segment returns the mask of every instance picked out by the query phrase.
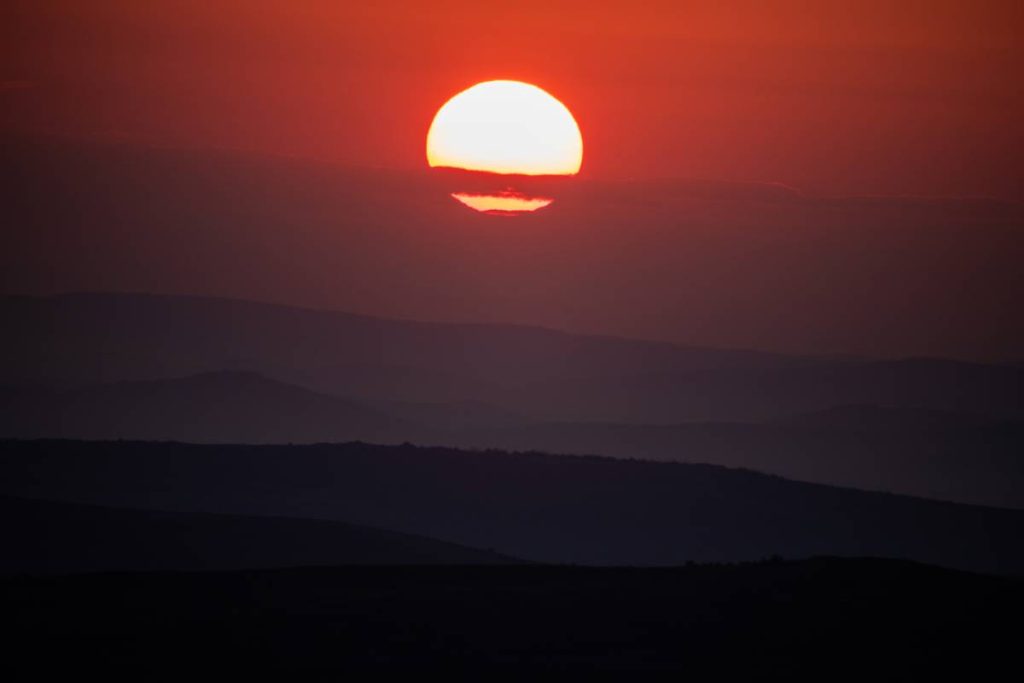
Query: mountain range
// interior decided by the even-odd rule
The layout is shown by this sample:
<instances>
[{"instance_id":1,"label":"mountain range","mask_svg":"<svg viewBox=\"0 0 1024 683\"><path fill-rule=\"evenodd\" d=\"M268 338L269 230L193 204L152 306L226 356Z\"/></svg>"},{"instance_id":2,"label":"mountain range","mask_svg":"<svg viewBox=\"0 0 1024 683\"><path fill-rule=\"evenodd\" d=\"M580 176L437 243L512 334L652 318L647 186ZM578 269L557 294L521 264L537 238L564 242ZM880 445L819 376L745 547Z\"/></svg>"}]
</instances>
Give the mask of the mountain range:
<instances>
[{"instance_id":1,"label":"mountain range","mask_svg":"<svg viewBox=\"0 0 1024 683\"><path fill-rule=\"evenodd\" d=\"M676 565L687 562L755 560L775 555L792 558L826 555L899 558L963 569L1014 575L1024 573L1024 511L930 501L917 498L796 482L754 472L704 465L634 461L603 458L359 444L291 446L197 445L141 442L9 441L1 443L0 494L152 510L332 520L387 529L495 552L528 561L601 565Z\"/></svg>"},{"instance_id":2,"label":"mountain range","mask_svg":"<svg viewBox=\"0 0 1024 683\"><path fill-rule=\"evenodd\" d=\"M410 322L224 299L120 294L85 294L54 297L7 297L0 302L0 318L9 332L0 341L0 436L18 438L133 439L223 443L301 443L359 441L538 451L711 464L748 468L800 480L986 505L1024 508L1024 368L926 359L885 360L769 354L580 335L528 327Z\"/></svg>"}]
</instances>

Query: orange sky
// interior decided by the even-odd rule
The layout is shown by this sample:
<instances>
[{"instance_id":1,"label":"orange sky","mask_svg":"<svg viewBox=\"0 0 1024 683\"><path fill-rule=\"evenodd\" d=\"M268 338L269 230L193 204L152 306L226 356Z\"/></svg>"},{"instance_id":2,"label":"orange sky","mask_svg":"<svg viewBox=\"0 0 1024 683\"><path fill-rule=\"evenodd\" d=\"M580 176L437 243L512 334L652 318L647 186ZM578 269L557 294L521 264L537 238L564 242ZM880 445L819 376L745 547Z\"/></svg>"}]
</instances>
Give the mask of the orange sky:
<instances>
[{"instance_id":1,"label":"orange sky","mask_svg":"<svg viewBox=\"0 0 1024 683\"><path fill-rule=\"evenodd\" d=\"M934 356L1021 361L1020 293L1024 290L1024 48L1021 1L1007 2L589 2L257 2L20 0L0 8L0 129L3 280L0 294L101 290L199 294L279 302L403 318L539 324L562 329L708 345L804 352ZM427 170L424 141L433 116L446 99L476 82L505 78L535 83L568 105L585 139L581 175L517 190L556 201L526 218L482 216L451 199L449 192L491 192L466 175Z\"/></svg>"},{"instance_id":2,"label":"orange sky","mask_svg":"<svg viewBox=\"0 0 1024 683\"><path fill-rule=\"evenodd\" d=\"M4 3L0 122L3 132L124 139L170 146L227 148L318 158L349 165L406 169L423 166L423 138L435 110L452 94L476 82L496 78L522 79L546 88L570 107L584 132L586 176L593 178L669 177L778 182L825 194L989 195L1018 200L1024 188L1024 53L1020 2L778 2L774 3L586 2L276 3L232 2L34 2Z\"/></svg>"}]
</instances>

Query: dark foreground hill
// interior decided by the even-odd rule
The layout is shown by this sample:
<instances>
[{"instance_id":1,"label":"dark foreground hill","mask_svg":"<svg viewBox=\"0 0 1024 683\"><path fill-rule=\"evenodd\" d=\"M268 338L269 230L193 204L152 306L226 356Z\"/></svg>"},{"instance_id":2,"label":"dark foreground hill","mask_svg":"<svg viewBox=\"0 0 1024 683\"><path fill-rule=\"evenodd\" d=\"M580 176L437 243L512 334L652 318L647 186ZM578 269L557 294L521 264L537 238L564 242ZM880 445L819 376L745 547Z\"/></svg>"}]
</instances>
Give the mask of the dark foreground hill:
<instances>
[{"instance_id":1,"label":"dark foreground hill","mask_svg":"<svg viewBox=\"0 0 1024 683\"><path fill-rule=\"evenodd\" d=\"M362 564L501 564L513 561L497 554L407 534L331 521L121 509L0 496L0 536L4 547L0 557L0 574L154 570L228 570L233 569Z\"/></svg>"},{"instance_id":2,"label":"dark foreground hill","mask_svg":"<svg viewBox=\"0 0 1024 683\"><path fill-rule=\"evenodd\" d=\"M977 504L1024 508L1024 421L1009 421L971 414L859 406L845 406L767 423L689 423L676 425L538 422L480 403L437 404L382 402L367 404L310 390L249 372L218 372L171 379L109 383L71 389L0 389L0 438L136 439L204 443L304 443L362 441L377 443L411 443L480 448L496 448L712 464L748 468L800 480Z\"/></svg>"},{"instance_id":3,"label":"dark foreground hill","mask_svg":"<svg viewBox=\"0 0 1024 683\"><path fill-rule=\"evenodd\" d=\"M796 482L748 471L709 466L630 461L601 458L356 444L300 446L204 446L169 443L109 442L12 441L0 443L0 492L12 495L154 509L331 519L385 528L495 551L525 560L589 564L673 565L691 561L744 561L776 555L792 558L826 555L893 557L995 573L1024 575L1024 511L969 506Z\"/></svg>"},{"instance_id":4,"label":"dark foreground hill","mask_svg":"<svg viewBox=\"0 0 1024 683\"><path fill-rule=\"evenodd\" d=\"M353 567L219 573L160 573L116 574L0 581L0 614L5 631L5 672L28 672L35 679L94 670L108 679L175 680L201 678L296 680L334 680L346 673L493 677L539 674L671 675L732 680L786 677L791 680L994 680L1015 668L1024 588L1019 581L956 572L899 561L818 559L806 561L655 569L544 567Z\"/></svg>"},{"instance_id":5,"label":"dark foreground hill","mask_svg":"<svg viewBox=\"0 0 1024 683\"><path fill-rule=\"evenodd\" d=\"M805 481L920 496L939 500L1024 509L1024 421L1005 421L981 418L970 414L878 408L874 406L845 406L818 413L765 423L714 422L665 425L594 423L536 423L466 431L456 436L452 443L469 446L702 463L747 468Z\"/></svg>"}]
</instances>

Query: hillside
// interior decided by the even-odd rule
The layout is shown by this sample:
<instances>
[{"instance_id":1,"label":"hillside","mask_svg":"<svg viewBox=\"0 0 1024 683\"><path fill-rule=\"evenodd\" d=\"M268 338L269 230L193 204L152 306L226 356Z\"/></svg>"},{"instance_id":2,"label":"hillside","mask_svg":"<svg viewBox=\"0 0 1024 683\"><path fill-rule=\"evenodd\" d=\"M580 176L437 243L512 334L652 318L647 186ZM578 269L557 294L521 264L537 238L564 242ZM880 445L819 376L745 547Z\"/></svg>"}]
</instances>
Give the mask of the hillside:
<instances>
[{"instance_id":1,"label":"hillside","mask_svg":"<svg viewBox=\"0 0 1024 683\"><path fill-rule=\"evenodd\" d=\"M468 430L453 437L452 442L459 445L697 463L746 468L804 481L920 496L932 499L1024 509L1024 421L1003 421L966 414L853 406L764 423L704 422L667 425L579 422L524 423L517 425Z\"/></svg>"},{"instance_id":2,"label":"hillside","mask_svg":"<svg viewBox=\"0 0 1024 683\"><path fill-rule=\"evenodd\" d=\"M551 567L356 567L210 573L120 574L0 581L0 611L10 630L5 669L35 677L93 670L137 680L179 680L196 672L261 679L322 680L352 673L380 677L382 673L491 678L497 673L525 678L539 675L695 676L733 679L760 678L864 680L998 679L1015 666L1018 641L1014 628L1024 604L1022 582L948 571L902 561L821 559L805 561L662 569Z\"/></svg>"},{"instance_id":3,"label":"hillside","mask_svg":"<svg viewBox=\"0 0 1024 683\"><path fill-rule=\"evenodd\" d=\"M311 443L359 441L396 444L406 442L457 447L496 448L709 464L746 468L804 481L907 494L964 503L1024 508L1024 423L976 414L869 406L842 406L761 423L709 422L666 424L537 421L481 402L421 403L352 400L310 390L252 372L214 372L169 379L107 383L68 389L0 389L0 438L134 439L204 443Z\"/></svg>"},{"instance_id":4,"label":"hillside","mask_svg":"<svg viewBox=\"0 0 1024 683\"><path fill-rule=\"evenodd\" d=\"M214 372L165 380L126 381L65 390L13 390L0 394L0 436L27 438L134 439L220 442L275 443L361 440L385 443L396 443L428 437L429 431L356 402L316 392L247 372Z\"/></svg>"},{"instance_id":5,"label":"hillside","mask_svg":"<svg viewBox=\"0 0 1024 683\"><path fill-rule=\"evenodd\" d=\"M246 371L359 401L478 402L539 420L665 423L699 420L763 420L850 404L974 412L1005 418L1024 416L1024 368L931 359L877 360L795 356L689 347L664 343L572 334L534 327L413 322L223 299L119 294L83 294L54 297L8 297L0 301L0 321L7 332L0 341L0 383L17 386L65 386L174 377L221 371Z\"/></svg>"},{"instance_id":6,"label":"hillside","mask_svg":"<svg viewBox=\"0 0 1024 683\"><path fill-rule=\"evenodd\" d=\"M993 573L1024 574L1024 512L955 504L797 482L747 471L708 466L578 457L359 444L299 446L207 446L166 443L114 442L2 442L0 492L13 495L155 509L328 519L385 528L494 551L531 561L610 565L675 565L690 561L743 561L775 555L792 558L826 555L891 557Z\"/></svg>"},{"instance_id":7,"label":"hillside","mask_svg":"<svg viewBox=\"0 0 1024 683\"><path fill-rule=\"evenodd\" d=\"M0 574L32 574L153 570L221 570L304 566L345 565L503 564L513 561L497 554L395 532L332 521L125 509L0 496L0 530L4 551L0 556Z\"/></svg>"}]
</instances>

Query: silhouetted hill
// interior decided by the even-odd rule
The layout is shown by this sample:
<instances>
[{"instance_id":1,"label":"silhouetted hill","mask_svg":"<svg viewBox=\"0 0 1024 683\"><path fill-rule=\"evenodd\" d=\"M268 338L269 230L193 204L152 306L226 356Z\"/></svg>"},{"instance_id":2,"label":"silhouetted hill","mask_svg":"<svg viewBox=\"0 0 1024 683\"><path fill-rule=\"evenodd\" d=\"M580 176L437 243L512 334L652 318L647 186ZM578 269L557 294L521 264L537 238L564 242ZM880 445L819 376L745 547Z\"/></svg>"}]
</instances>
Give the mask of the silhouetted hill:
<instances>
[{"instance_id":1,"label":"silhouetted hill","mask_svg":"<svg viewBox=\"0 0 1024 683\"><path fill-rule=\"evenodd\" d=\"M998 680L1017 665L1019 615L1024 607L1022 582L954 572L902 561L820 559L805 561L662 569L551 567L357 567L235 572L114 574L0 581L0 611L8 628L4 669L36 678L78 676L82 670L135 680L179 680L202 676L288 680L334 680L345 674L434 674L482 679L539 675L641 677L663 674L703 679L868 680Z\"/></svg>"},{"instance_id":2,"label":"silhouetted hill","mask_svg":"<svg viewBox=\"0 0 1024 683\"><path fill-rule=\"evenodd\" d=\"M221 442L272 443L361 440L393 444L425 437L430 431L363 405L266 378L252 372L214 372L174 379L114 383L72 390L9 390L0 395L0 435L23 438L55 437L64 438L173 440L197 442Z\"/></svg>"},{"instance_id":3,"label":"silhouetted hill","mask_svg":"<svg viewBox=\"0 0 1024 683\"><path fill-rule=\"evenodd\" d=\"M674 425L541 422L480 402L440 404L380 401L365 405L246 372L207 373L176 379L116 383L61 390L0 388L0 437L165 440L205 443L305 443L358 441L522 450L712 464L751 469L805 481L915 495L942 500L1009 507L1024 507L1024 421L1001 420L981 415L872 406L844 406L763 423L687 423Z\"/></svg>"},{"instance_id":4,"label":"silhouetted hill","mask_svg":"<svg viewBox=\"0 0 1024 683\"><path fill-rule=\"evenodd\" d=\"M698 420L761 420L850 404L972 412L1000 417L1024 416L1024 368L922 359L871 361L831 358L803 358L754 352L692 348L669 344L570 334L530 327L409 322L221 299L93 293L49 298L9 297L0 302L0 320L7 332L0 341L0 382L12 385L71 384L153 379L227 370L245 370L361 401L450 403L475 402L537 419L567 421L622 421L664 423Z\"/></svg>"},{"instance_id":5,"label":"silhouetted hill","mask_svg":"<svg viewBox=\"0 0 1024 683\"><path fill-rule=\"evenodd\" d=\"M156 509L334 519L426 536L534 561L610 564L670 565L691 561L737 561L777 555L796 558L823 554L904 558L953 567L1008 574L1024 574L1024 511L968 506L790 481L752 472L718 467L596 458L357 444L306 446L205 446L165 443L109 442L3 442L0 492L13 495Z\"/></svg>"},{"instance_id":6,"label":"silhouetted hill","mask_svg":"<svg viewBox=\"0 0 1024 683\"><path fill-rule=\"evenodd\" d=\"M915 431L947 431L969 428L1006 426L1006 421L977 413L907 408L894 408L875 405L860 404L856 405L841 405L773 420L779 426L877 432L882 431L904 432Z\"/></svg>"},{"instance_id":7,"label":"silhouetted hill","mask_svg":"<svg viewBox=\"0 0 1024 683\"><path fill-rule=\"evenodd\" d=\"M531 387L534 415L560 415L562 420L664 423L701 420L728 421L763 421L850 404L867 404L888 408L982 414L997 418L1020 419L1024 414L1024 370L1017 367L978 364L938 359L913 358L892 360L822 359L786 367L722 368L681 373L639 374L612 378L590 377L541 382Z\"/></svg>"},{"instance_id":8,"label":"silhouetted hill","mask_svg":"<svg viewBox=\"0 0 1024 683\"><path fill-rule=\"evenodd\" d=\"M429 425L445 434L438 434L453 441L449 445L455 445L454 438L457 433L467 431L512 428L533 424L534 421L520 413L477 401L464 401L448 403L409 402L403 401L382 401L371 404L378 409L415 424Z\"/></svg>"},{"instance_id":9,"label":"silhouetted hill","mask_svg":"<svg viewBox=\"0 0 1024 683\"><path fill-rule=\"evenodd\" d=\"M332 521L125 509L0 496L0 535L3 539L3 552L0 556L0 573L60 573L139 570L216 570L350 564L494 564L514 561L501 555L411 535Z\"/></svg>"},{"instance_id":10,"label":"silhouetted hill","mask_svg":"<svg viewBox=\"0 0 1024 683\"><path fill-rule=\"evenodd\" d=\"M537 423L464 432L453 441L459 445L697 463L747 468L800 480L976 504L1024 508L1024 423L956 413L860 406L839 408L766 423L713 422L660 425L593 423Z\"/></svg>"},{"instance_id":11,"label":"silhouetted hill","mask_svg":"<svg viewBox=\"0 0 1024 683\"><path fill-rule=\"evenodd\" d=\"M49 298L7 297L0 304L0 319L11 332L3 338L0 376L9 383L113 381L184 375L220 370L247 370L345 395L412 400L466 400L504 388L529 385L542 379L625 375L641 372L681 372L705 368L790 364L802 361L772 354L681 347L663 343L577 335L532 327L399 321L335 312L212 298L118 294L76 294Z\"/></svg>"}]
</instances>

